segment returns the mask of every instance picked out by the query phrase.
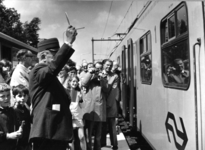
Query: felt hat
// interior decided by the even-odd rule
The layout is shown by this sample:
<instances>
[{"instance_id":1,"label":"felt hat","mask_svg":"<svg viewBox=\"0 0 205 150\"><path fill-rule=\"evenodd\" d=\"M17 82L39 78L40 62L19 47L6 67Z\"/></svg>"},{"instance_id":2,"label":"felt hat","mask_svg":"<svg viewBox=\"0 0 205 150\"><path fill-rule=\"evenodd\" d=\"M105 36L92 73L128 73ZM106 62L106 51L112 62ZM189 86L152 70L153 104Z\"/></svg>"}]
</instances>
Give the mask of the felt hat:
<instances>
[{"instance_id":1,"label":"felt hat","mask_svg":"<svg viewBox=\"0 0 205 150\"><path fill-rule=\"evenodd\" d=\"M39 42L37 46L38 48L38 52L45 51L43 50L48 50L52 52L57 52L59 48L60 48L58 39L56 38L52 38L44 40L40 42Z\"/></svg>"}]
</instances>

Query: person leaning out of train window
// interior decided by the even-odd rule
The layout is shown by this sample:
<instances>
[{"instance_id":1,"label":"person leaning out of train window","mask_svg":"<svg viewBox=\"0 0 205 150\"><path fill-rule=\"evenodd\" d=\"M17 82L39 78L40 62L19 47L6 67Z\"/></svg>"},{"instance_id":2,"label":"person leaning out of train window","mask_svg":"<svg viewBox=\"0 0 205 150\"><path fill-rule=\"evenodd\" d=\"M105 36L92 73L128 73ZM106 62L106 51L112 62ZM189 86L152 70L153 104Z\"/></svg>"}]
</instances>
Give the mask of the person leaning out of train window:
<instances>
[{"instance_id":1,"label":"person leaning out of train window","mask_svg":"<svg viewBox=\"0 0 205 150\"><path fill-rule=\"evenodd\" d=\"M151 65L151 61L149 57L147 56L143 57L142 56L141 64L142 62L142 67L144 71L144 74L143 75L146 80L150 80L151 78L151 72L152 74Z\"/></svg>"},{"instance_id":2,"label":"person leaning out of train window","mask_svg":"<svg viewBox=\"0 0 205 150\"><path fill-rule=\"evenodd\" d=\"M167 69L168 80L169 84L171 82L182 84L184 84L188 83L189 75L189 71L187 70L185 70L184 63L182 59L178 58L176 59L175 59L173 63L173 67L171 66L170 65Z\"/></svg>"}]
</instances>

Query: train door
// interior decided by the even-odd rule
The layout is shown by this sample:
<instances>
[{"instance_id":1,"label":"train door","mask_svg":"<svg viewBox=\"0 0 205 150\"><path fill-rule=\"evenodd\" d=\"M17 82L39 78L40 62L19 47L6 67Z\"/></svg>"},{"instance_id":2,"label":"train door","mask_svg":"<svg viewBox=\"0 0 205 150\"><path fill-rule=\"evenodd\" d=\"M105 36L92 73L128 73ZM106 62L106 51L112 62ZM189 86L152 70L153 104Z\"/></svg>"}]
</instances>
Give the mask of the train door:
<instances>
[{"instance_id":1,"label":"train door","mask_svg":"<svg viewBox=\"0 0 205 150\"><path fill-rule=\"evenodd\" d=\"M138 61L137 52L137 42L136 42L134 43L133 44L133 90L134 88L133 93L134 93L133 96L134 101L133 104L133 112L134 110L133 119L133 125L135 128L136 131L137 123L137 59Z\"/></svg>"},{"instance_id":2,"label":"train door","mask_svg":"<svg viewBox=\"0 0 205 150\"><path fill-rule=\"evenodd\" d=\"M126 90L125 88L126 94L126 101L127 105L126 103L127 107L126 110L128 114L128 116L124 119L129 120L129 115L130 111L129 113L130 99L130 85L129 87L130 83L130 63L129 58L130 54L130 50L127 48L129 48L128 46L125 50L125 69L126 67L125 72L126 83L125 86Z\"/></svg>"},{"instance_id":3,"label":"train door","mask_svg":"<svg viewBox=\"0 0 205 150\"><path fill-rule=\"evenodd\" d=\"M122 75L121 79L122 77L121 82L121 93L122 109L122 113L124 118L127 118L128 116L127 106L128 106L127 98L126 94L127 96L126 92L127 94L126 89L127 91L126 86L126 62L125 51L126 47L124 46L122 46L122 52L121 56L122 60L122 72L121 77Z\"/></svg>"},{"instance_id":4,"label":"train door","mask_svg":"<svg viewBox=\"0 0 205 150\"><path fill-rule=\"evenodd\" d=\"M129 67L128 65L129 69L128 67L129 71L129 82L128 80L129 86L128 84L129 88L129 118L130 126L133 127L133 122L134 117L133 117L135 112L134 101L134 74L133 59L133 43L132 39L130 39L127 41L128 49L128 55Z\"/></svg>"},{"instance_id":5,"label":"train door","mask_svg":"<svg viewBox=\"0 0 205 150\"><path fill-rule=\"evenodd\" d=\"M136 110L136 125L137 131L141 132L139 133L143 132L141 130L141 122L139 118L139 113L138 113L141 109L140 105L138 104L139 102L138 96L138 92L141 87L140 80L140 58L139 60L140 54L140 43L139 41L141 40L137 40L135 43L135 47L134 51L135 55L134 54L135 59L134 57L135 63L135 67L136 73L135 71L135 76L136 82L135 80L136 86L136 92L135 90L136 96L136 106L135 104Z\"/></svg>"},{"instance_id":6,"label":"train door","mask_svg":"<svg viewBox=\"0 0 205 150\"><path fill-rule=\"evenodd\" d=\"M150 100L153 98L154 99L152 95L152 88L154 88L154 86L152 86L152 55L151 36L151 32L149 31L139 38L135 44L136 58L136 64L138 64L136 70L137 90L136 88L137 102L137 106L136 104L137 110L137 124L138 130L142 131L141 130L143 125L144 126L146 125L142 123L145 117L141 118L142 116L146 116L148 114L152 107L152 105L154 101ZM149 121L148 116L147 119L146 126L148 125Z\"/></svg>"}]
</instances>

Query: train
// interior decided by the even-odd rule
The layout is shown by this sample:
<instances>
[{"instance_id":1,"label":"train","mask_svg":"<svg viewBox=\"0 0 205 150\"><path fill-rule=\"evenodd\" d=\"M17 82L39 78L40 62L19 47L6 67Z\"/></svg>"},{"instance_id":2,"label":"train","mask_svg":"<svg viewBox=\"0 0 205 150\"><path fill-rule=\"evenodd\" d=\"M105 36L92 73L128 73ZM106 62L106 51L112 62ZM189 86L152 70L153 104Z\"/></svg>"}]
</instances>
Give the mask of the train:
<instances>
[{"instance_id":1,"label":"train","mask_svg":"<svg viewBox=\"0 0 205 150\"><path fill-rule=\"evenodd\" d=\"M125 35L117 46L110 54L110 59L118 61L122 68L121 77L121 97L123 116L127 121L132 129L136 129L147 142L153 150L205 150L205 8L205 3L202 1L147 1L139 13L133 15L137 16L130 25Z\"/></svg>"},{"instance_id":2,"label":"train","mask_svg":"<svg viewBox=\"0 0 205 150\"><path fill-rule=\"evenodd\" d=\"M35 48L20 41L16 39L1 32L0 33L0 59L6 59L12 62L13 67L15 67L17 65L18 61L16 57L16 53L21 49L27 49L31 51L34 55L37 55L37 48ZM35 61L36 63L37 59L35 56L33 59L34 63Z\"/></svg>"}]
</instances>

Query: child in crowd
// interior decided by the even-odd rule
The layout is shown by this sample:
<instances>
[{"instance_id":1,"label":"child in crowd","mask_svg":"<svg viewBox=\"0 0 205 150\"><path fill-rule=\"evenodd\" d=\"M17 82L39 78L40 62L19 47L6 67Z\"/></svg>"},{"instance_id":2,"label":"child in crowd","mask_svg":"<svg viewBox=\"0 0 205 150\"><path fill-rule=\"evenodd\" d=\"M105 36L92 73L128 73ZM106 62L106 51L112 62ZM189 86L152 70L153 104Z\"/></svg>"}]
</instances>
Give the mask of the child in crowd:
<instances>
[{"instance_id":1,"label":"child in crowd","mask_svg":"<svg viewBox=\"0 0 205 150\"><path fill-rule=\"evenodd\" d=\"M83 104L82 97L79 86L79 78L76 76L72 76L70 79L70 84L71 88L70 91L71 101L70 108L72 115L73 119L72 122L73 120L74 135L76 130L77 130L78 137L80 141L80 146L82 150L86 150L86 142L84 134L84 126L82 118L83 118ZM74 148L74 142L73 142L71 147Z\"/></svg>"},{"instance_id":2,"label":"child in crowd","mask_svg":"<svg viewBox=\"0 0 205 150\"><path fill-rule=\"evenodd\" d=\"M17 129L16 118L15 113L12 107L8 107L10 106L10 86L5 83L0 83L0 150L14 150L18 144L19 137L20 139L21 137L23 132L21 128Z\"/></svg>"},{"instance_id":3,"label":"child in crowd","mask_svg":"<svg viewBox=\"0 0 205 150\"><path fill-rule=\"evenodd\" d=\"M29 91L28 90L24 85L20 84L18 85L13 87L12 89L12 93L14 97L15 102L14 106L15 114L16 112L17 121L17 125L20 126L23 122L23 131L22 138L18 140L17 150L29 150L30 148L28 142L30 130L31 122L30 112L29 107L26 103L28 99L29 95Z\"/></svg>"}]
</instances>

